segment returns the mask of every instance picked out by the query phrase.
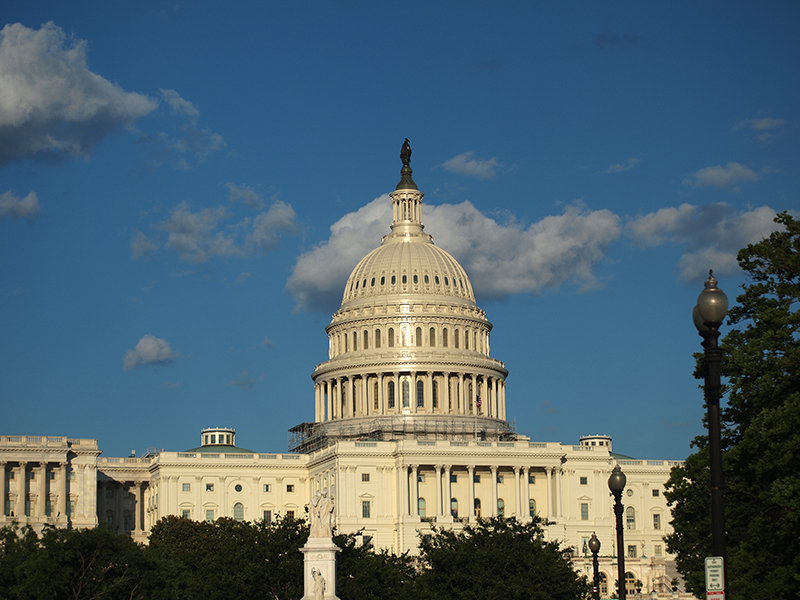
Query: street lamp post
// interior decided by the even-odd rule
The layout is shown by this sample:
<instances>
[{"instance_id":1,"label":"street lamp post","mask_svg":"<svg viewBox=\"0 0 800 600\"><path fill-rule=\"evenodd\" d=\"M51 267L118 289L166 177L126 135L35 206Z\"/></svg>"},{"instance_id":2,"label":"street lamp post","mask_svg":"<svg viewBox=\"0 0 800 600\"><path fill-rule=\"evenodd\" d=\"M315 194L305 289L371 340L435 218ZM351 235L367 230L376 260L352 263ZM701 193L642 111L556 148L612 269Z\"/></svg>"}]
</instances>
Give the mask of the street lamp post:
<instances>
[{"instance_id":1,"label":"street lamp post","mask_svg":"<svg viewBox=\"0 0 800 600\"><path fill-rule=\"evenodd\" d=\"M623 515L623 507L621 499L626 482L626 477L618 464L614 468L608 482L609 488L614 497L615 501L614 509L616 520L618 563L618 576L619 600L627 600L625 576L624 556Z\"/></svg>"},{"instance_id":2,"label":"street lamp post","mask_svg":"<svg viewBox=\"0 0 800 600\"><path fill-rule=\"evenodd\" d=\"M693 310L693 321L700 335L703 339L702 345L704 349L705 393L708 415L711 489L712 549L714 556L722 557L724 566L726 555L721 438L720 411L720 385L722 352L718 344L719 330L728 308L728 301L724 292L717 287L717 281L713 276L713 272L709 270L709 276Z\"/></svg>"},{"instance_id":3,"label":"street lamp post","mask_svg":"<svg viewBox=\"0 0 800 600\"><path fill-rule=\"evenodd\" d=\"M599 600L599 575L598 554L601 544L594 531L588 543L588 545L593 557L593 583L592 594L593 600Z\"/></svg>"}]
</instances>

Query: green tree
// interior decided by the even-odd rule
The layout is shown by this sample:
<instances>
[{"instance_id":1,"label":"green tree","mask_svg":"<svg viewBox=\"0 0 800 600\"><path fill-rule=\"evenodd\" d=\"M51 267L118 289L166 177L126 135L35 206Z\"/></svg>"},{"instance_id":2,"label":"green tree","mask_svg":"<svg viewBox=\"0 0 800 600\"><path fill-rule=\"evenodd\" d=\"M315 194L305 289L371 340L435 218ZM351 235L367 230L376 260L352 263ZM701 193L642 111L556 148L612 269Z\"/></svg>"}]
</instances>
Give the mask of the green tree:
<instances>
[{"instance_id":1,"label":"green tree","mask_svg":"<svg viewBox=\"0 0 800 600\"><path fill-rule=\"evenodd\" d=\"M543 520L537 518L523 524L515 519L490 518L480 520L474 525L468 525L460 532L434 527L430 538L422 536L420 545L422 571L418 577L419 597L435 599L444 598L459 600L484 600L488 598L502 598L506 600L578 600L584 598L590 589L586 579L575 572L565 549L561 549L557 542L544 540Z\"/></svg>"},{"instance_id":2,"label":"green tree","mask_svg":"<svg viewBox=\"0 0 800 600\"><path fill-rule=\"evenodd\" d=\"M727 404L722 413L727 541L727 573L729 594L736 599L797 599L800 593L800 411L800 222L784 211L774 219L784 227L757 244L749 245L738 253L738 262L750 278L728 316L731 327L722 341L723 358L722 373L727 380ZM692 443L699 449L672 472L664 494L672 506L674 532L666 537L669 550L677 555L677 563L690 591L700 595L704 590L704 557L711 555L710 494L697 490L709 490L707 437L699 437Z\"/></svg>"},{"instance_id":3,"label":"green tree","mask_svg":"<svg viewBox=\"0 0 800 600\"><path fill-rule=\"evenodd\" d=\"M406 554L396 556L385 550L375 551L371 543L359 544L354 534L334 536L334 542L341 550L337 557L337 595L348 600L403 600L415 597L415 578L417 573L414 560Z\"/></svg>"}]
</instances>

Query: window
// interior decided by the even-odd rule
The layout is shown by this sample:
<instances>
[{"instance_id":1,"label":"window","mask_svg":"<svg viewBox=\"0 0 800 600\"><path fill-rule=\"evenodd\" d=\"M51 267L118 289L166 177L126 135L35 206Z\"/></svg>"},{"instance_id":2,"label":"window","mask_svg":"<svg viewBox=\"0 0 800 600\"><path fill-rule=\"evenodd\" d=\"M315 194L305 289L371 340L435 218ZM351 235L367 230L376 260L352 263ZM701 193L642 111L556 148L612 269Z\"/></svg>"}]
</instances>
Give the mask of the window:
<instances>
[{"instance_id":1,"label":"window","mask_svg":"<svg viewBox=\"0 0 800 600\"><path fill-rule=\"evenodd\" d=\"M271 491L271 484L263 484L263 492L270 493Z\"/></svg>"},{"instance_id":2,"label":"window","mask_svg":"<svg viewBox=\"0 0 800 600\"><path fill-rule=\"evenodd\" d=\"M378 329L375 332L375 348L380 350L381 346L381 331L382 330Z\"/></svg>"},{"instance_id":3,"label":"window","mask_svg":"<svg viewBox=\"0 0 800 600\"><path fill-rule=\"evenodd\" d=\"M448 347L448 330L445 328L442 333L442 343L443 347Z\"/></svg>"},{"instance_id":4,"label":"window","mask_svg":"<svg viewBox=\"0 0 800 600\"><path fill-rule=\"evenodd\" d=\"M529 502L529 516L531 517L535 517L536 515L536 503L534 499L530 499Z\"/></svg>"},{"instance_id":5,"label":"window","mask_svg":"<svg viewBox=\"0 0 800 600\"><path fill-rule=\"evenodd\" d=\"M424 408L424 384L422 380L418 380L416 384L416 404L417 408Z\"/></svg>"},{"instance_id":6,"label":"window","mask_svg":"<svg viewBox=\"0 0 800 600\"><path fill-rule=\"evenodd\" d=\"M627 557L630 558L636 558L637 556L637 546L634 544L627 546Z\"/></svg>"},{"instance_id":7,"label":"window","mask_svg":"<svg viewBox=\"0 0 800 600\"><path fill-rule=\"evenodd\" d=\"M457 328L454 332L454 346L455 348L459 348L459 331Z\"/></svg>"},{"instance_id":8,"label":"window","mask_svg":"<svg viewBox=\"0 0 800 600\"><path fill-rule=\"evenodd\" d=\"M480 475L476 474L474 475L473 476L473 483L480 483Z\"/></svg>"},{"instance_id":9,"label":"window","mask_svg":"<svg viewBox=\"0 0 800 600\"><path fill-rule=\"evenodd\" d=\"M34 471L30 471L26 474L28 475L28 480L33 481L35 480L35 473Z\"/></svg>"},{"instance_id":10,"label":"window","mask_svg":"<svg viewBox=\"0 0 800 600\"><path fill-rule=\"evenodd\" d=\"M464 333L464 345L465 349L469 350L469 333L470 332L466 331Z\"/></svg>"},{"instance_id":11,"label":"window","mask_svg":"<svg viewBox=\"0 0 800 600\"><path fill-rule=\"evenodd\" d=\"M418 516L422 517L423 519L426 515L426 502L424 498L420 497L419 499L418 497Z\"/></svg>"},{"instance_id":12,"label":"window","mask_svg":"<svg viewBox=\"0 0 800 600\"><path fill-rule=\"evenodd\" d=\"M655 544L654 547L654 556L658 557L662 556L662 546L659 544Z\"/></svg>"},{"instance_id":13,"label":"window","mask_svg":"<svg viewBox=\"0 0 800 600\"><path fill-rule=\"evenodd\" d=\"M181 514L182 518L186 519L190 519L190 510L186 509L183 509Z\"/></svg>"},{"instance_id":14,"label":"window","mask_svg":"<svg viewBox=\"0 0 800 600\"><path fill-rule=\"evenodd\" d=\"M11 480L15 479L15 475L14 471L8 471L7 474L7 479Z\"/></svg>"},{"instance_id":15,"label":"window","mask_svg":"<svg viewBox=\"0 0 800 600\"><path fill-rule=\"evenodd\" d=\"M293 510L287 510L286 514L287 518L292 519L296 518L295 517L295 511Z\"/></svg>"},{"instance_id":16,"label":"window","mask_svg":"<svg viewBox=\"0 0 800 600\"><path fill-rule=\"evenodd\" d=\"M114 523L114 515L113 511L108 510L106 514L106 520L107 524L113 527Z\"/></svg>"},{"instance_id":17,"label":"window","mask_svg":"<svg viewBox=\"0 0 800 600\"><path fill-rule=\"evenodd\" d=\"M113 498L114 496L114 490L110 488L107 487L106 489L106 493L105 494L106 498Z\"/></svg>"},{"instance_id":18,"label":"window","mask_svg":"<svg viewBox=\"0 0 800 600\"><path fill-rule=\"evenodd\" d=\"M475 498L474 501L474 515L477 519L481 517L481 501L479 498Z\"/></svg>"},{"instance_id":19,"label":"window","mask_svg":"<svg viewBox=\"0 0 800 600\"><path fill-rule=\"evenodd\" d=\"M424 280L425 284L429 284L430 282L429 277L426 273L424 276Z\"/></svg>"},{"instance_id":20,"label":"window","mask_svg":"<svg viewBox=\"0 0 800 600\"><path fill-rule=\"evenodd\" d=\"M504 480L504 476L502 475L498 475L497 478L497 483L498 483L502 484Z\"/></svg>"},{"instance_id":21,"label":"window","mask_svg":"<svg viewBox=\"0 0 800 600\"><path fill-rule=\"evenodd\" d=\"M286 487L286 492L289 493L294 493L294 484L287 484Z\"/></svg>"},{"instance_id":22,"label":"window","mask_svg":"<svg viewBox=\"0 0 800 600\"><path fill-rule=\"evenodd\" d=\"M535 484L535 475L529 475L528 478L528 483L531 484Z\"/></svg>"},{"instance_id":23,"label":"window","mask_svg":"<svg viewBox=\"0 0 800 600\"><path fill-rule=\"evenodd\" d=\"M653 515L653 529L658 530L662 529L661 528L661 515L662 514L656 513L654 514Z\"/></svg>"},{"instance_id":24,"label":"window","mask_svg":"<svg viewBox=\"0 0 800 600\"><path fill-rule=\"evenodd\" d=\"M362 473L362 474L361 478L362 482L369 482L370 480L370 474L368 473Z\"/></svg>"},{"instance_id":25,"label":"window","mask_svg":"<svg viewBox=\"0 0 800 600\"><path fill-rule=\"evenodd\" d=\"M390 347L394 347L394 330L393 328L389 328L388 333L388 346Z\"/></svg>"},{"instance_id":26,"label":"window","mask_svg":"<svg viewBox=\"0 0 800 600\"><path fill-rule=\"evenodd\" d=\"M213 434L211 436L211 442L212 444L216 444L216 436L217 435Z\"/></svg>"},{"instance_id":27,"label":"window","mask_svg":"<svg viewBox=\"0 0 800 600\"><path fill-rule=\"evenodd\" d=\"M381 286L385 285L385 276L381 276L380 280L380 284Z\"/></svg>"},{"instance_id":28,"label":"window","mask_svg":"<svg viewBox=\"0 0 800 600\"><path fill-rule=\"evenodd\" d=\"M6 499L5 498L4 507L4 516L8 517L13 516L14 516L13 507L14 509L12 500Z\"/></svg>"},{"instance_id":29,"label":"window","mask_svg":"<svg viewBox=\"0 0 800 600\"><path fill-rule=\"evenodd\" d=\"M588 503L581 503L580 506L581 520L588 520L589 518L589 507Z\"/></svg>"},{"instance_id":30,"label":"window","mask_svg":"<svg viewBox=\"0 0 800 600\"><path fill-rule=\"evenodd\" d=\"M214 521L214 510L210 509L206 509L206 521L210 523Z\"/></svg>"},{"instance_id":31,"label":"window","mask_svg":"<svg viewBox=\"0 0 800 600\"><path fill-rule=\"evenodd\" d=\"M366 500L365 500L361 502L362 514L362 518L370 518L370 501Z\"/></svg>"},{"instance_id":32,"label":"window","mask_svg":"<svg viewBox=\"0 0 800 600\"><path fill-rule=\"evenodd\" d=\"M402 408L410 408L410 396L409 383L406 379L402 383Z\"/></svg>"},{"instance_id":33,"label":"window","mask_svg":"<svg viewBox=\"0 0 800 600\"><path fill-rule=\"evenodd\" d=\"M608 595L608 579L605 573L600 572L599 575L599 588L600 596L604 598Z\"/></svg>"},{"instance_id":34,"label":"window","mask_svg":"<svg viewBox=\"0 0 800 600\"><path fill-rule=\"evenodd\" d=\"M436 345L436 335L435 328L431 327L429 331L429 343L431 347L435 347Z\"/></svg>"},{"instance_id":35,"label":"window","mask_svg":"<svg viewBox=\"0 0 800 600\"><path fill-rule=\"evenodd\" d=\"M47 474L47 479L52 481L55 480L55 472L53 471L48 471Z\"/></svg>"},{"instance_id":36,"label":"window","mask_svg":"<svg viewBox=\"0 0 800 600\"><path fill-rule=\"evenodd\" d=\"M391 276L391 282L390 280L391 285L395 285L396 281L396 276L394 275Z\"/></svg>"},{"instance_id":37,"label":"window","mask_svg":"<svg viewBox=\"0 0 800 600\"><path fill-rule=\"evenodd\" d=\"M45 513L47 517L53 516L53 501L48 499L45 503Z\"/></svg>"},{"instance_id":38,"label":"window","mask_svg":"<svg viewBox=\"0 0 800 600\"><path fill-rule=\"evenodd\" d=\"M580 476L580 485L587 485L588 483L588 477L586 477L582 476L581 478Z\"/></svg>"},{"instance_id":39,"label":"window","mask_svg":"<svg viewBox=\"0 0 800 600\"><path fill-rule=\"evenodd\" d=\"M185 492L190 492L191 490L191 484L189 483L182 483L182 491Z\"/></svg>"},{"instance_id":40,"label":"window","mask_svg":"<svg viewBox=\"0 0 800 600\"><path fill-rule=\"evenodd\" d=\"M450 482L453 483L457 483L457 474L450 473Z\"/></svg>"},{"instance_id":41,"label":"window","mask_svg":"<svg viewBox=\"0 0 800 600\"><path fill-rule=\"evenodd\" d=\"M123 531L128 531L128 532L132 530L131 524L132 526L132 524L130 515L124 515L123 518Z\"/></svg>"},{"instance_id":42,"label":"window","mask_svg":"<svg viewBox=\"0 0 800 600\"><path fill-rule=\"evenodd\" d=\"M75 472L71 469L69 470L68 471L68 480L73 481L75 480L76 476ZM13 474L12 472L12 477L10 478L13 478Z\"/></svg>"},{"instance_id":43,"label":"window","mask_svg":"<svg viewBox=\"0 0 800 600\"><path fill-rule=\"evenodd\" d=\"M391 409L395 408L395 385L393 381L388 382L388 408Z\"/></svg>"},{"instance_id":44,"label":"window","mask_svg":"<svg viewBox=\"0 0 800 600\"><path fill-rule=\"evenodd\" d=\"M660 490L658 489L653 489L652 492L652 496L655 497L659 497L660 493Z\"/></svg>"},{"instance_id":45,"label":"window","mask_svg":"<svg viewBox=\"0 0 800 600\"><path fill-rule=\"evenodd\" d=\"M451 498L450 504L450 508L451 516L454 518L458 518L458 502L456 498Z\"/></svg>"},{"instance_id":46,"label":"window","mask_svg":"<svg viewBox=\"0 0 800 600\"><path fill-rule=\"evenodd\" d=\"M377 380L376 382L375 380L373 387L373 402L374 410L378 411L379 405L378 384Z\"/></svg>"},{"instance_id":47,"label":"window","mask_svg":"<svg viewBox=\"0 0 800 600\"><path fill-rule=\"evenodd\" d=\"M213 492L214 490L214 484L212 483L206 483L206 492Z\"/></svg>"},{"instance_id":48,"label":"window","mask_svg":"<svg viewBox=\"0 0 800 600\"><path fill-rule=\"evenodd\" d=\"M497 516L500 518L504 518L505 507L504 506L504 501L501 497L497 502Z\"/></svg>"},{"instance_id":49,"label":"window","mask_svg":"<svg viewBox=\"0 0 800 600\"><path fill-rule=\"evenodd\" d=\"M242 492L243 488L241 484L236 484L234 487L235 491L238 492Z\"/></svg>"},{"instance_id":50,"label":"window","mask_svg":"<svg viewBox=\"0 0 800 600\"><path fill-rule=\"evenodd\" d=\"M403 285L407 284L407 275L405 274L403 274L401 280Z\"/></svg>"},{"instance_id":51,"label":"window","mask_svg":"<svg viewBox=\"0 0 800 600\"><path fill-rule=\"evenodd\" d=\"M416 346L421 347L423 342L422 335L422 329L418 326L415 330L415 342Z\"/></svg>"},{"instance_id":52,"label":"window","mask_svg":"<svg viewBox=\"0 0 800 600\"><path fill-rule=\"evenodd\" d=\"M635 508L629 506L626 510L626 529L632 530L636 528Z\"/></svg>"},{"instance_id":53,"label":"window","mask_svg":"<svg viewBox=\"0 0 800 600\"><path fill-rule=\"evenodd\" d=\"M244 507L242 503L237 502L234 506L234 520L241 522L244 520Z\"/></svg>"},{"instance_id":54,"label":"window","mask_svg":"<svg viewBox=\"0 0 800 600\"><path fill-rule=\"evenodd\" d=\"M418 276L419 275L415 274L413 276L413 282L414 284L418 284Z\"/></svg>"},{"instance_id":55,"label":"window","mask_svg":"<svg viewBox=\"0 0 800 600\"><path fill-rule=\"evenodd\" d=\"M425 481L425 475L421 473L418 473L417 476L417 481L420 483L424 483Z\"/></svg>"},{"instance_id":56,"label":"window","mask_svg":"<svg viewBox=\"0 0 800 600\"><path fill-rule=\"evenodd\" d=\"M368 332L366 329L363 333L363 350L367 350L369 346L368 343Z\"/></svg>"},{"instance_id":57,"label":"window","mask_svg":"<svg viewBox=\"0 0 800 600\"><path fill-rule=\"evenodd\" d=\"M432 383L432 405L433 409L438 408L438 383L434 380Z\"/></svg>"},{"instance_id":58,"label":"window","mask_svg":"<svg viewBox=\"0 0 800 600\"><path fill-rule=\"evenodd\" d=\"M626 591L629 596L633 596L635 593L635 582L636 580L634 575L630 572L625 572L625 581Z\"/></svg>"},{"instance_id":59,"label":"window","mask_svg":"<svg viewBox=\"0 0 800 600\"><path fill-rule=\"evenodd\" d=\"M352 336L353 338L353 351L357 351L358 350L357 345L358 338L357 337L357 333L355 332L354 331Z\"/></svg>"},{"instance_id":60,"label":"window","mask_svg":"<svg viewBox=\"0 0 800 600\"><path fill-rule=\"evenodd\" d=\"M263 521L269 526L272 522L272 511L270 510L264 510L263 513Z\"/></svg>"},{"instance_id":61,"label":"window","mask_svg":"<svg viewBox=\"0 0 800 600\"><path fill-rule=\"evenodd\" d=\"M67 516L70 518L74 518L76 511L76 502L73 500L68 500L67 503Z\"/></svg>"}]
</instances>

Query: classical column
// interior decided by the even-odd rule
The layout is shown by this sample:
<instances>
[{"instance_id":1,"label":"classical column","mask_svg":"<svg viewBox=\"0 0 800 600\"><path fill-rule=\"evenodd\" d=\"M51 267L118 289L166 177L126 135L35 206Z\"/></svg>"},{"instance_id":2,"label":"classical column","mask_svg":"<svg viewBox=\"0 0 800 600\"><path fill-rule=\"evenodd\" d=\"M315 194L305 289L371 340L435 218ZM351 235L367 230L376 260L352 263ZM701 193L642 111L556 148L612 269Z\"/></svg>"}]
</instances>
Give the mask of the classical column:
<instances>
[{"instance_id":1,"label":"classical column","mask_svg":"<svg viewBox=\"0 0 800 600\"><path fill-rule=\"evenodd\" d=\"M395 412L400 412L402 403L402 392L400 388L400 380L399 371L393 372L394 380L394 392Z\"/></svg>"},{"instance_id":2,"label":"classical column","mask_svg":"<svg viewBox=\"0 0 800 600\"><path fill-rule=\"evenodd\" d=\"M346 418L350 418L354 416L356 412L356 403L355 392L356 388L355 383L355 376L347 376L348 383L348 387L347 410Z\"/></svg>"},{"instance_id":3,"label":"classical column","mask_svg":"<svg viewBox=\"0 0 800 600\"><path fill-rule=\"evenodd\" d=\"M449 518L452 517L452 509L451 505L452 493L451 469L451 465L445 465L444 468L445 486L446 494L444 500L444 515Z\"/></svg>"},{"instance_id":4,"label":"classical column","mask_svg":"<svg viewBox=\"0 0 800 600\"><path fill-rule=\"evenodd\" d=\"M443 372L443 384L442 386L444 394L441 403L442 401L440 412L447 414L453 414L450 405L450 372Z\"/></svg>"},{"instance_id":5,"label":"classical column","mask_svg":"<svg viewBox=\"0 0 800 600\"><path fill-rule=\"evenodd\" d=\"M413 414L417 412L416 392L417 372L415 371L411 371L411 380L409 394L409 408Z\"/></svg>"},{"instance_id":6,"label":"classical column","mask_svg":"<svg viewBox=\"0 0 800 600\"><path fill-rule=\"evenodd\" d=\"M424 409L424 412L428 414L433 413L433 384L434 372L432 371L427 372L426 387L425 395L426 401Z\"/></svg>"},{"instance_id":7,"label":"classical column","mask_svg":"<svg viewBox=\"0 0 800 600\"><path fill-rule=\"evenodd\" d=\"M443 516L442 509L442 483L441 479L442 471L442 465L434 465L435 472L436 488L436 517L438 518Z\"/></svg>"},{"instance_id":8,"label":"classical column","mask_svg":"<svg viewBox=\"0 0 800 600\"><path fill-rule=\"evenodd\" d=\"M342 402L342 397L343 387L342 383L343 377L336 377L336 389L334 411L336 418L343 418L344 414L345 408Z\"/></svg>"},{"instance_id":9,"label":"classical column","mask_svg":"<svg viewBox=\"0 0 800 600\"><path fill-rule=\"evenodd\" d=\"M491 516L495 517L498 516L497 512L498 494L497 479L498 465L491 465L491 474L492 479L491 483L492 495L492 505Z\"/></svg>"},{"instance_id":10,"label":"classical column","mask_svg":"<svg viewBox=\"0 0 800 600\"><path fill-rule=\"evenodd\" d=\"M474 476L475 465L467 465L468 473L469 506L467 508L467 515L470 523L475 521L475 499Z\"/></svg>"},{"instance_id":11,"label":"classical column","mask_svg":"<svg viewBox=\"0 0 800 600\"><path fill-rule=\"evenodd\" d=\"M523 468L523 473L522 488L524 492L522 497L523 507L523 514L526 519L530 518L530 494L529 481L530 467L527 466Z\"/></svg>"},{"instance_id":12,"label":"classical column","mask_svg":"<svg viewBox=\"0 0 800 600\"><path fill-rule=\"evenodd\" d=\"M505 380L502 380L500 389L501 395L499 418L506 420L506 384Z\"/></svg>"},{"instance_id":13,"label":"classical column","mask_svg":"<svg viewBox=\"0 0 800 600\"><path fill-rule=\"evenodd\" d=\"M0 516L5 516L5 509L7 496L6 479L6 461L0 461L0 512Z\"/></svg>"},{"instance_id":14,"label":"classical column","mask_svg":"<svg viewBox=\"0 0 800 600\"><path fill-rule=\"evenodd\" d=\"M16 517L22 521L24 520L25 514L25 501L27 494L27 468L26 470L27 463L24 461L20 461L18 466L19 482L17 488L18 492L17 497L17 504L15 512Z\"/></svg>"},{"instance_id":15,"label":"classical column","mask_svg":"<svg viewBox=\"0 0 800 600\"><path fill-rule=\"evenodd\" d=\"M115 499L114 505L115 521L114 523L116 532L120 532L124 531L123 527L124 523L123 514L122 499L124 491L124 480L117 483L115 491ZM171 492L171 497L175 495Z\"/></svg>"},{"instance_id":16,"label":"classical column","mask_svg":"<svg viewBox=\"0 0 800 600\"><path fill-rule=\"evenodd\" d=\"M58 502L57 515L59 520L67 518L67 479L68 475L67 470L67 462L59 462L59 475L58 473L59 487Z\"/></svg>"},{"instance_id":17,"label":"classical column","mask_svg":"<svg viewBox=\"0 0 800 600\"><path fill-rule=\"evenodd\" d=\"M480 414L484 416L490 416L491 410L491 399L489 389L488 381L488 377L483 376L480 383L480 386L482 390L481 394L482 400L482 405L480 410Z\"/></svg>"},{"instance_id":18,"label":"classical column","mask_svg":"<svg viewBox=\"0 0 800 600\"><path fill-rule=\"evenodd\" d=\"M398 511L404 516L410 516L410 496L408 466L406 465L398 468L400 495L398 506Z\"/></svg>"},{"instance_id":19,"label":"classical column","mask_svg":"<svg viewBox=\"0 0 800 600\"><path fill-rule=\"evenodd\" d=\"M547 501L547 519L552 519L554 515L553 512L553 507L552 498L553 494L552 485L552 473L553 467L546 467L547 483L546 487Z\"/></svg>"},{"instance_id":20,"label":"classical column","mask_svg":"<svg viewBox=\"0 0 800 600\"><path fill-rule=\"evenodd\" d=\"M464 373L458 373L458 390L457 394L458 402L458 414L466 414L464 382Z\"/></svg>"},{"instance_id":21,"label":"classical column","mask_svg":"<svg viewBox=\"0 0 800 600\"><path fill-rule=\"evenodd\" d=\"M492 378L492 407L493 409L492 416L499 419L499 386L500 380L497 378Z\"/></svg>"},{"instance_id":22,"label":"classical column","mask_svg":"<svg viewBox=\"0 0 800 600\"><path fill-rule=\"evenodd\" d=\"M556 513L557 517L563 517L562 510L561 490L562 486L562 468L558 467L556 470Z\"/></svg>"},{"instance_id":23,"label":"classical column","mask_svg":"<svg viewBox=\"0 0 800 600\"><path fill-rule=\"evenodd\" d=\"M384 402L383 375L382 371L377 373L378 385L378 409L377 414L382 415L386 415L386 407Z\"/></svg>"},{"instance_id":24,"label":"classical column","mask_svg":"<svg viewBox=\"0 0 800 600\"><path fill-rule=\"evenodd\" d=\"M419 516L418 505L418 469L419 465L414 464L410 466L412 470L411 497L411 516Z\"/></svg>"},{"instance_id":25,"label":"classical column","mask_svg":"<svg viewBox=\"0 0 800 600\"><path fill-rule=\"evenodd\" d=\"M368 391L368 375L364 374L362 377L362 391L361 412L361 416L365 416L370 414L369 398Z\"/></svg>"},{"instance_id":26,"label":"classical column","mask_svg":"<svg viewBox=\"0 0 800 600\"><path fill-rule=\"evenodd\" d=\"M319 383L315 383L314 390L315 388L315 422L319 423L323 421L324 419L322 404L321 399L321 386Z\"/></svg>"},{"instance_id":27,"label":"classical column","mask_svg":"<svg viewBox=\"0 0 800 600\"><path fill-rule=\"evenodd\" d=\"M46 514L47 488L47 461L41 461L40 464L39 498L37 504L37 516L44 518Z\"/></svg>"},{"instance_id":28,"label":"classical column","mask_svg":"<svg viewBox=\"0 0 800 600\"><path fill-rule=\"evenodd\" d=\"M325 420L330 420L333 418L332 405L332 387L329 380L322 381L323 391L323 400L326 406L326 411Z\"/></svg>"},{"instance_id":29,"label":"classical column","mask_svg":"<svg viewBox=\"0 0 800 600\"><path fill-rule=\"evenodd\" d=\"M142 482L134 480L132 488L133 503L132 518L132 530L134 535L137 536L142 534L142 524L140 515L141 511L141 506Z\"/></svg>"},{"instance_id":30,"label":"classical column","mask_svg":"<svg viewBox=\"0 0 800 600\"><path fill-rule=\"evenodd\" d=\"M521 508L521 499L520 478L521 466L514 466L513 469L514 471L515 483L514 487L516 504L516 517L521 520L523 515Z\"/></svg>"}]
</instances>

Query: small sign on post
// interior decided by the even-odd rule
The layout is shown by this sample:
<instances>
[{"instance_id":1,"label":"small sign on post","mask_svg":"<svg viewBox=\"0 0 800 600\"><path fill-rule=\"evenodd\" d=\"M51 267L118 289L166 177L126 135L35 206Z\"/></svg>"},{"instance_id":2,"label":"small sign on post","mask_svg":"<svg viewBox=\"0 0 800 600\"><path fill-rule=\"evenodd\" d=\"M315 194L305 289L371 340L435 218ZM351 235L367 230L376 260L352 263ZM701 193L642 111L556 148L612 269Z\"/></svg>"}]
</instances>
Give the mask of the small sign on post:
<instances>
[{"instance_id":1,"label":"small sign on post","mask_svg":"<svg viewBox=\"0 0 800 600\"><path fill-rule=\"evenodd\" d=\"M724 600L725 596L724 585L725 578L724 573L724 559L721 557L706 557L705 562L705 570L706 596L707 600Z\"/></svg>"}]
</instances>

